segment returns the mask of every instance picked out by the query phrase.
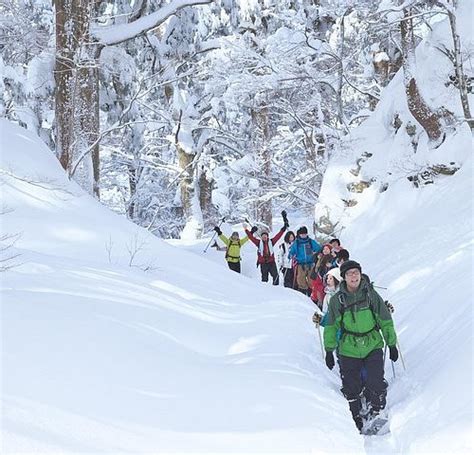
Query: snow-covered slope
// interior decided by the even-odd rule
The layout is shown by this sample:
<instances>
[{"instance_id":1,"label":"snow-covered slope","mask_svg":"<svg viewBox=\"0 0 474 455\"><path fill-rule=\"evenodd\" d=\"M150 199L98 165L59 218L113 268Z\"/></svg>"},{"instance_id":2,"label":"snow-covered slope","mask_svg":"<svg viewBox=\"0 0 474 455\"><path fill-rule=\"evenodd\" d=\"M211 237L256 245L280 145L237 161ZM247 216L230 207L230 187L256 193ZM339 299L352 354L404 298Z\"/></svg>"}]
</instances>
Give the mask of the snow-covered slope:
<instances>
[{"instance_id":1,"label":"snow-covered slope","mask_svg":"<svg viewBox=\"0 0 474 455\"><path fill-rule=\"evenodd\" d=\"M396 364L396 379L387 371L390 386L388 401L392 417L390 436L364 439L357 434L339 388L339 377L325 369L310 320L312 304L296 292L264 285L228 271L224 265L169 246L107 210L66 180L57 162L40 142L22 129L2 121L2 202L13 211L2 215L2 232L22 234L13 251L20 253L17 266L2 275L2 453L28 452L163 451L264 451L373 453L472 452L472 198L472 179L470 163L446 181L415 192L408 188L385 192L371 212L346 229L343 237L353 254L376 281L390 288L384 293L397 306L395 315L407 370ZM152 267L146 272L130 266L127 248L137 238L148 243L134 263Z\"/></svg>"},{"instance_id":2,"label":"snow-covered slope","mask_svg":"<svg viewBox=\"0 0 474 455\"><path fill-rule=\"evenodd\" d=\"M408 111L400 72L387 87L374 114L347 138L344 152L331 160L323 182L320 203L316 210L316 218L327 217L341 229L340 237L354 258L363 264L363 268L377 284L389 288L381 293L396 306L395 318L403 354L407 365L406 371L397 364L397 378L391 385L388 398L392 416L391 428L396 446L401 453L416 452L473 453L472 395L473 391L473 254L474 232L472 136L466 124L457 125L438 149L430 149L419 124L413 136L414 120ZM445 44L449 49L451 37L447 20L435 24L433 31L417 50L418 68L417 78L427 99L435 106L444 105L457 114L462 115L457 88L444 86L450 66L438 64L436 47ZM422 179L418 188L407 178L427 170L438 163L460 169L453 176L433 175L431 183L425 185ZM472 2L463 1L458 16L458 23L466 49L472 41ZM400 123L397 130L393 122L397 115ZM416 152L411 141L417 142Z\"/></svg>"},{"instance_id":3,"label":"snow-covered slope","mask_svg":"<svg viewBox=\"0 0 474 455\"><path fill-rule=\"evenodd\" d=\"M402 69L398 72L382 93L381 99L372 115L345 138L342 149L332 158L325 174L315 215L317 221L329 215L331 222L346 226L352 224L357 217L365 214L387 189L398 194L400 186L409 187L407 178L418 177L421 185L439 177L429 174L433 166L446 166L453 169L459 168L471 157L473 150L471 132L466 122L462 122L463 114L458 87L449 82L454 70L450 61L439 49L452 49L452 38L448 18L434 24L433 29L416 49L416 79L423 97L433 109L444 108L452 112L457 120L455 127L448 127L446 140L437 148L430 147L426 133L409 112L405 92ZM472 26L473 2L469 0L460 0L457 15L458 30L465 55L465 71L468 77L474 77L473 61L468 56L474 48ZM470 106L474 106L474 92L469 96ZM425 172L426 181L419 176Z\"/></svg>"},{"instance_id":4,"label":"snow-covered slope","mask_svg":"<svg viewBox=\"0 0 474 455\"><path fill-rule=\"evenodd\" d=\"M2 453L20 452L173 451L308 451L314 448L330 452L336 444L343 451L362 451L363 441L356 433L339 392L337 374L324 369L316 335L311 322L312 303L300 294L281 288L273 288L227 270L222 257L220 263L174 248L101 206L66 179L57 161L39 140L19 127L2 121L2 204L11 211L1 216L3 233L22 234L12 251L22 255L15 260L18 266L1 275L2 345ZM143 246L129 268L130 253L135 242Z\"/></svg>"}]
</instances>

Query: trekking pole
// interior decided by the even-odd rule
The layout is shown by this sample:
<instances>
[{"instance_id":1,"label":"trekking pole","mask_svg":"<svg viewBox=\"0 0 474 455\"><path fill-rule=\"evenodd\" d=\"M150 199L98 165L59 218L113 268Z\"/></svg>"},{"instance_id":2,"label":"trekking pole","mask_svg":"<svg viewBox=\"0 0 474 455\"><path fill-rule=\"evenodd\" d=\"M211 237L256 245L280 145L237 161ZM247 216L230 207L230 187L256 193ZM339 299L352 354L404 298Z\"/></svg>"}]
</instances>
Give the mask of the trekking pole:
<instances>
[{"instance_id":1,"label":"trekking pole","mask_svg":"<svg viewBox=\"0 0 474 455\"><path fill-rule=\"evenodd\" d=\"M402 353L402 352L398 341L398 339L396 344L399 352L401 363L402 361L402 365L405 372L406 370L406 368Z\"/></svg>"},{"instance_id":2,"label":"trekking pole","mask_svg":"<svg viewBox=\"0 0 474 455\"><path fill-rule=\"evenodd\" d=\"M396 379L396 375L395 370L394 363L395 362L391 361L392 369L393 378Z\"/></svg>"},{"instance_id":3,"label":"trekking pole","mask_svg":"<svg viewBox=\"0 0 474 455\"><path fill-rule=\"evenodd\" d=\"M206 253L208 249L215 237L217 233L215 231L207 245L203 251L203 253ZM224 216L218 225L219 229L220 227L225 220L225 218Z\"/></svg>"},{"instance_id":4,"label":"trekking pole","mask_svg":"<svg viewBox=\"0 0 474 455\"><path fill-rule=\"evenodd\" d=\"M375 288L387 290L389 288L380 286L375 285L372 286Z\"/></svg>"},{"instance_id":5,"label":"trekking pole","mask_svg":"<svg viewBox=\"0 0 474 455\"><path fill-rule=\"evenodd\" d=\"M320 328L320 326L318 323L318 332L320 344L322 356L323 360L325 356L324 355L324 351L322 339Z\"/></svg>"}]
</instances>

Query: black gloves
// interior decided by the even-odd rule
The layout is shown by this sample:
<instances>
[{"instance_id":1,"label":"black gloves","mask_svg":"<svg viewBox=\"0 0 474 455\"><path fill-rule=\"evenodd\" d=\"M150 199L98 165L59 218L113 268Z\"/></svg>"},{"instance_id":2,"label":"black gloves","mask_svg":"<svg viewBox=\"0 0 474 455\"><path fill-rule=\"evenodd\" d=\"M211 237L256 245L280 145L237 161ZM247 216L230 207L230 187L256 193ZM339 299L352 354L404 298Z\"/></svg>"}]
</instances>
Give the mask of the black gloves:
<instances>
[{"instance_id":1,"label":"black gloves","mask_svg":"<svg viewBox=\"0 0 474 455\"><path fill-rule=\"evenodd\" d=\"M327 351L326 354L325 358L325 362L327 366L330 370L332 370L335 364L333 353L332 351Z\"/></svg>"},{"instance_id":2,"label":"black gloves","mask_svg":"<svg viewBox=\"0 0 474 455\"><path fill-rule=\"evenodd\" d=\"M284 223L284 228L281 229L284 230L288 229L289 225L289 220L288 222L287 214L285 210L284 209L281 213Z\"/></svg>"},{"instance_id":3,"label":"black gloves","mask_svg":"<svg viewBox=\"0 0 474 455\"><path fill-rule=\"evenodd\" d=\"M258 228L255 226L253 226L250 231L253 235L255 232L257 232Z\"/></svg>"},{"instance_id":4,"label":"black gloves","mask_svg":"<svg viewBox=\"0 0 474 455\"><path fill-rule=\"evenodd\" d=\"M215 225L214 230L219 236L223 234L222 233L221 229L217 226L216 227Z\"/></svg>"},{"instance_id":5,"label":"black gloves","mask_svg":"<svg viewBox=\"0 0 474 455\"><path fill-rule=\"evenodd\" d=\"M394 313L394 306L388 301L386 301L384 302L388 309L390 313Z\"/></svg>"},{"instance_id":6,"label":"black gloves","mask_svg":"<svg viewBox=\"0 0 474 455\"><path fill-rule=\"evenodd\" d=\"M396 346L390 346L389 349L389 357L391 361L396 362L398 359L399 353L398 355L398 350Z\"/></svg>"}]
</instances>

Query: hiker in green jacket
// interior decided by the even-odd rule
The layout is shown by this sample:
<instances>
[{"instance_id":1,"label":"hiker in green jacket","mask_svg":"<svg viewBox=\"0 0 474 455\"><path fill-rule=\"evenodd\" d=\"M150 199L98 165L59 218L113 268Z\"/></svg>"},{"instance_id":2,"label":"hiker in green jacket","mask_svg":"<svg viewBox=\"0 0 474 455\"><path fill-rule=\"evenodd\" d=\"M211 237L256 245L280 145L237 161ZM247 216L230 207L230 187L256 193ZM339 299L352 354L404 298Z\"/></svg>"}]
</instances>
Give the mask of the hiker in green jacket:
<instances>
[{"instance_id":1,"label":"hiker in green jacket","mask_svg":"<svg viewBox=\"0 0 474 455\"><path fill-rule=\"evenodd\" d=\"M240 251L242 246L249 240L248 236L243 237L245 238L240 239L238 232L234 231L228 239L217 225L213 230L218 234L219 238L226 246L226 253L225 257L229 268L237 273L241 273L241 262Z\"/></svg>"},{"instance_id":2,"label":"hiker in green jacket","mask_svg":"<svg viewBox=\"0 0 474 455\"><path fill-rule=\"evenodd\" d=\"M384 357L383 353L384 343L388 346L391 360L395 362L398 358L398 352L396 346L397 339L391 315L383 299L374 289L367 275L362 274L361 266L357 262L350 260L343 263L340 268L340 273L343 280L340 285L339 291L330 299L329 303L327 324L324 329L324 344L326 352L326 365L331 370L335 364L333 351L337 349L344 396L348 400L351 413L357 428L361 431L365 420L361 417L362 395L367 399L368 411L367 420L375 418L386 405L387 383L384 378ZM362 383L361 372L365 368L365 384ZM340 329L341 337L338 341L337 333Z\"/></svg>"}]
</instances>

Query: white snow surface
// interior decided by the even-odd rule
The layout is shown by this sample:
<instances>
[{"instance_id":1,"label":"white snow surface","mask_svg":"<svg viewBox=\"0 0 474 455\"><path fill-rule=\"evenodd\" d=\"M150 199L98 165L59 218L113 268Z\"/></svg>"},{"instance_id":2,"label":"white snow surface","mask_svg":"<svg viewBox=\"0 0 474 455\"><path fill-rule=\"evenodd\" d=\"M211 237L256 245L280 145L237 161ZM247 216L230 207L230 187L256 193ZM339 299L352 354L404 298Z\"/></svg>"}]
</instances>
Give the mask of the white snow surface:
<instances>
[{"instance_id":1,"label":"white snow surface","mask_svg":"<svg viewBox=\"0 0 474 455\"><path fill-rule=\"evenodd\" d=\"M22 233L12 252L22 254L15 261L18 266L1 275L2 385L2 453L33 452L39 453L118 452L308 451L316 447L329 453L337 445L341 450L363 452L364 442L354 429L340 393L337 374L324 369L315 332L311 322L312 303L298 293L259 282L228 270L221 253L212 251L220 262L171 246L109 211L68 181L56 159L32 133L1 120L2 154L2 204L9 212L1 216L3 233ZM142 246L130 268L130 253Z\"/></svg>"},{"instance_id":2,"label":"white snow surface","mask_svg":"<svg viewBox=\"0 0 474 455\"><path fill-rule=\"evenodd\" d=\"M228 271L221 252L202 253L203 242L189 246L195 253L171 246L103 207L66 178L56 159L33 134L2 120L2 204L11 211L1 216L3 233L22 233L14 248L17 266L1 275L2 364L2 440L1 453L179 452L420 453L433 452L472 453L472 243L472 161L467 161L458 173L432 186L417 191L404 184L381 195L372 209L345 230L343 240L376 283L389 288L381 293L396 305L395 320L407 369L396 363L396 379L387 367L391 435L365 438L357 433L341 392L338 373L327 370L322 359L318 338L311 321L312 303L297 292L260 283L251 278ZM244 271L254 265L250 243L245 249ZM141 247L130 268L130 252Z\"/></svg>"}]
</instances>

